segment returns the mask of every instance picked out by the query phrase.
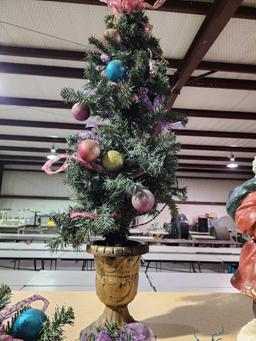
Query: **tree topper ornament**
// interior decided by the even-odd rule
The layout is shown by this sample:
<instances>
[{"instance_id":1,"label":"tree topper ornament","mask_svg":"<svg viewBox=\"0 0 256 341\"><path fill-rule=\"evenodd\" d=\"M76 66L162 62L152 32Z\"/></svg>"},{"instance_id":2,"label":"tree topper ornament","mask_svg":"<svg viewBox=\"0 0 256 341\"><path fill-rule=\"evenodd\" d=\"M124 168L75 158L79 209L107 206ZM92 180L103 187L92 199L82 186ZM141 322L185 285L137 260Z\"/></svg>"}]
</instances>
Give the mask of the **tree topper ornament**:
<instances>
[{"instance_id":1,"label":"tree topper ornament","mask_svg":"<svg viewBox=\"0 0 256 341\"><path fill-rule=\"evenodd\" d=\"M145 9L157 9L162 6L165 2L167 0L158 0L152 5L148 3L143 0L100 0L100 1L105 3L110 7L112 8L113 12L115 15L125 13L130 13L144 8Z\"/></svg>"}]
</instances>

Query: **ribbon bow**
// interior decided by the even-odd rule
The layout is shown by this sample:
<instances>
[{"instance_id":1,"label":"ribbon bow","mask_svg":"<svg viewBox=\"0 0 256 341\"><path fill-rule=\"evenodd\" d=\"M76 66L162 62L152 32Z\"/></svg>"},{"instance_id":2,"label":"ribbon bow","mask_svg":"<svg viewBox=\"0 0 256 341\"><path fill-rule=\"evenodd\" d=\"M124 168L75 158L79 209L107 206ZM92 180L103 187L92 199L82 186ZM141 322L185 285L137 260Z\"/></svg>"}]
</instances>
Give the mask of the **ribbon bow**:
<instances>
[{"instance_id":1,"label":"ribbon bow","mask_svg":"<svg viewBox=\"0 0 256 341\"><path fill-rule=\"evenodd\" d=\"M47 161L42 167L41 170L50 175L54 175L64 171L69 165L67 161L69 160L69 159L77 162L84 166L86 168L97 171L99 173L107 173L106 169L100 165L99 165L95 163L91 163L87 162L80 158L72 155L66 154L61 154L55 158ZM64 164L60 166L57 170L53 171L51 167L61 159L65 159L65 160Z\"/></svg>"},{"instance_id":2,"label":"ribbon bow","mask_svg":"<svg viewBox=\"0 0 256 341\"><path fill-rule=\"evenodd\" d=\"M151 101L148 95L148 89L144 87L141 87L140 90L140 97L142 101L142 102L148 111L154 113L159 107L163 105L165 100L165 96L161 95L157 95L155 98L153 104Z\"/></svg>"},{"instance_id":3,"label":"ribbon bow","mask_svg":"<svg viewBox=\"0 0 256 341\"><path fill-rule=\"evenodd\" d=\"M144 8L146 9L150 9L154 10L159 8L160 7L164 4L166 0L158 0L152 5L148 3L143 0L100 0L100 1L105 3L110 7L112 8L114 14L130 13Z\"/></svg>"}]
</instances>

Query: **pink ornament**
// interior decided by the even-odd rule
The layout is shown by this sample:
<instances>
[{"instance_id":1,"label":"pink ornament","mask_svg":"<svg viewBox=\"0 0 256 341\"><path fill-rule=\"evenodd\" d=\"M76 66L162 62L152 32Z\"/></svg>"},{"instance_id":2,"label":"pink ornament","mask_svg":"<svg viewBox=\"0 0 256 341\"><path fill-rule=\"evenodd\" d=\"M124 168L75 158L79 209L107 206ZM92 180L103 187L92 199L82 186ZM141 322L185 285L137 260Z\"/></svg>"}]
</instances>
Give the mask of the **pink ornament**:
<instances>
[{"instance_id":1,"label":"pink ornament","mask_svg":"<svg viewBox=\"0 0 256 341\"><path fill-rule=\"evenodd\" d=\"M145 189L135 193L132 197L132 204L135 209L140 212L145 212L150 211L153 207L155 203L155 199L154 196L151 191Z\"/></svg>"},{"instance_id":2,"label":"pink ornament","mask_svg":"<svg viewBox=\"0 0 256 341\"><path fill-rule=\"evenodd\" d=\"M100 149L99 145L96 140L86 139L88 140L84 140L79 143L78 146L77 153L78 151L78 157L85 161L90 162L92 162L96 160L100 155L101 150Z\"/></svg>"},{"instance_id":3,"label":"pink ornament","mask_svg":"<svg viewBox=\"0 0 256 341\"><path fill-rule=\"evenodd\" d=\"M79 121L84 121L88 119L90 115L90 111L89 108L84 105L80 104L82 103L77 103L75 104L74 104L71 110L74 118Z\"/></svg>"}]
</instances>

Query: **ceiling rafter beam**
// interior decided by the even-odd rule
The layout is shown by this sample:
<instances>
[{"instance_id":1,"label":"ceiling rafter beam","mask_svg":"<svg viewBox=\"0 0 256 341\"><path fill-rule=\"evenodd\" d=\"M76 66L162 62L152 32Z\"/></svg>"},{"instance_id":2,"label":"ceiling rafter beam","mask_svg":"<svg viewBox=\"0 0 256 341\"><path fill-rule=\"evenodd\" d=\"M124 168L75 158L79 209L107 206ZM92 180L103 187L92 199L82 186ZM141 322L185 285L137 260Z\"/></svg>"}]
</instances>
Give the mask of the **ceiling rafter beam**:
<instances>
[{"instance_id":1,"label":"ceiling rafter beam","mask_svg":"<svg viewBox=\"0 0 256 341\"><path fill-rule=\"evenodd\" d=\"M36 75L50 77L55 77L77 79L83 79L83 69L79 68L64 67L58 66L43 65L29 64L16 63L0 62L0 73L18 74L27 75ZM219 78L220 77L202 77L190 77L184 86L196 87L217 88L231 89L252 90L256 90L256 82L255 80ZM169 76L170 82L171 84L175 83L175 76ZM212 73L217 71L211 71Z\"/></svg>"},{"instance_id":2,"label":"ceiling rafter beam","mask_svg":"<svg viewBox=\"0 0 256 341\"><path fill-rule=\"evenodd\" d=\"M41 48L22 47L16 46L4 45L0 45L0 55L5 55L9 56L22 57L53 59L62 60L83 61L85 57L85 52L74 50L45 49ZM256 74L256 64L227 63L210 61L201 61L197 68L199 70L210 70L228 72L243 73ZM61 75L61 68L64 74L65 75L61 77L67 77L70 72L74 72L74 77L82 74L83 69L79 68L65 67L60 67L47 65L37 65L34 68L34 72L38 66L49 67L52 69L45 69L46 72L53 73L53 70L57 70ZM180 67L183 59L173 59L165 58L168 62L170 68L176 69ZM7 69L11 67L14 63L5 63L10 65L10 66L2 64L2 67ZM26 65L25 63L20 65ZM16 65L13 66L18 68ZM30 65L33 67L33 64Z\"/></svg>"},{"instance_id":3,"label":"ceiling rafter beam","mask_svg":"<svg viewBox=\"0 0 256 341\"><path fill-rule=\"evenodd\" d=\"M241 174L252 174L252 170L249 168L245 168L239 167L231 170L226 167L227 166L219 165L219 167L212 168L207 165L202 165L208 167L201 167L198 165L191 165L191 167L184 166L184 164L180 164L178 168L178 172L182 172L209 173L220 173ZM28 165L39 166L39 167L43 164L46 159L44 161L40 161L22 160L24 161L18 160L6 160L4 161L4 165ZM60 165L62 163L57 163L56 166Z\"/></svg>"},{"instance_id":4,"label":"ceiling rafter beam","mask_svg":"<svg viewBox=\"0 0 256 341\"><path fill-rule=\"evenodd\" d=\"M69 109L73 106L72 105L63 101L59 100L38 99L30 98L12 97L0 96L0 105L7 105L20 106L39 107L44 108L42 107L48 108Z\"/></svg>"},{"instance_id":5,"label":"ceiling rafter beam","mask_svg":"<svg viewBox=\"0 0 256 341\"><path fill-rule=\"evenodd\" d=\"M229 156L225 157L213 156L195 155L190 155L178 154L178 160L187 160L206 161L220 161L227 162L230 160ZM252 158L237 157L235 158L237 162L243 162L250 163L252 162Z\"/></svg>"},{"instance_id":6,"label":"ceiling rafter beam","mask_svg":"<svg viewBox=\"0 0 256 341\"><path fill-rule=\"evenodd\" d=\"M65 60L79 61L83 61L86 52L71 50L49 49L32 47L27 47L7 45L0 45L0 55L13 56L18 57L39 58Z\"/></svg>"},{"instance_id":7,"label":"ceiling rafter beam","mask_svg":"<svg viewBox=\"0 0 256 341\"><path fill-rule=\"evenodd\" d=\"M178 160L185 160L206 161L220 161L227 162L229 161L229 157L208 156L192 155L182 155L178 154ZM19 155L21 154L16 155L4 154L0 154L0 160L35 160L44 161L46 156L42 155L41 156L35 155ZM252 162L252 158L248 158L236 157L236 161L239 162L243 162L250 163ZM214 164L209 164L209 167L214 167ZM49 149L46 149L46 153L49 152ZM249 167L251 166L246 166Z\"/></svg>"},{"instance_id":8,"label":"ceiling rafter beam","mask_svg":"<svg viewBox=\"0 0 256 341\"><path fill-rule=\"evenodd\" d=\"M0 117L0 126L11 126L32 127L38 128L59 129L63 129L80 130L84 130L85 126L85 124L66 123L62 122L55 122L41 121L23 120L19 120L1 119Z\"/></svg>"},{"instance_id":9,"label":"ceiling rafter beam","mask_svg":"<svg viewBox=\"0 0 256 341\"><path fill-rule=\"evenodd\" d=\"M0 146L0 151L14 151L23 152L40 153L47 153L49 152L49 148L32 147L14 146ZM65 149L60 149L56 148L57 153L65 153Z\"/></svg>"},{"instance_id":10,"label":"ceiling rafter beam","mask_svg":"<svg viewBox=\"0 0 256 341\"><path fill-rule=\"evenodd\" d=\"M179 168L178 171L181 172L185 172L192 173L192 172L199 173L214 173L219 174L223 173L238 174L242 175L247 174L251 177L252 171L241 170L237 169L233 169L231 170L227 168L225 169L207 169L189 168Z\"/></svg>"},{"instance_id":11,"label":"ceiling rafter beam","mask_svg":"<svg viewBox=\"0 0 256 341\"><path fill-rule=\"evenodd\" d=\"M256 138L256 133L231 132L213 131L196 130L182 129L178 129L180 130L176 130L176 135L181 136L190 136L203 137L224 138L247 139L251 139L255 140ZM66 139L62 137L40 136L22 135L18 135L0 134L0 140L26 141L42 142L59 143L66 143Z\"/></svg>"},{"instance_id":12,"label":"ceiling rafter beam","mask_svg":"<svg viewBox=\"0 0 256 341\"><path fill-rule=\"evenodd\" d=\"M202 109L176 108L176 106L173 110L180 113L183 113L188 116L193 117L219 118L222 119L231 119L252 120L256 120L256 112L250 112L222 111ZM21 106L38 107L42 107L64 109L70 109L71 105L59 100L36 99L32 98L3 97L0 96L0 105L14 105ZM48 125L48 122L41 122L42 126L44 123ZM10 125L12 125L11 120L5 120L10 121ZM64 129L69 129L68 126Z\"/></svg>"},{"instance_id":13,"label":"ceiling rafter beam","mask_svg":"<svg viewBox=\"0 0 256 341\"><path fill-rule=\"evenodd\" d=\"M230 152L251 153L255 154L256 152L256 146L255 148L251 147L241 147L235 146L237 147L227 146L223 146L209 145L205 145L199 144L201 145L195 144L182 144L181 146L181 150L195 150L214 151L225 151Z\"/></svg>"},{"instance_id":14,"label":"ceiling rafter beam","mask_svg":"<svg viewBox=\"0 0 256 341\"><path fill-rule=\"evenodd\" d=\"M201 61L197 67L196 69L199 70L209 70L227 72L242 73L251 74L255 74L256 72L256 65L254 64L229 63L210 61ZM167 58L168 63L170 68L178 69L181 65L183 60L179 59L169 59Z\"/></svg>"},{"instance_id":15,"label":"ceiling rafter beam","mask_svg":"<svg viewBox=\"0 0 256 341\"><path fill-rule=\"evenodd\" d=\"M0 62L0 73L16 74L33 75L52 77L68 78L77 79L83 79L83 68L67 67L47 65L30 64L24 63L18 63Z\"/></svg>"},{"instance_id":16,"label":"ceiling rafter beam","mask_svg":"<svg viewBox=\"0 0 256 341\"><path fill-rule=\"evenodd\" d=\"M188 168L201 169L205 169L207 172L207 169L225 169L228 167L224 164L211 164L189 163L179 163L179 168ZM234 169L235 170L240 171L238 170L247 171L252 171L252 167L251 166L247 166L239 165L239 167Z\"/></svg>"},{"instance_id":17,"label":"ceiling rafter beam","mask_svg":"<svg viewBox=\"0 0 256 341\"><path fill-rule=\"evenodd\" d=\"M17 141L25 141L36 142L55 143L61 143L66 144L66 139L64 138L59 137L41 136L22 135L14 135L4 134L0 134L0 140Z\"/></svg>"},{"instance_id":18,"label":"ceiling rafter beam","mask_svg":"<svg viewBox=\"0 0 256 341\"><path fill-rule=\"evenodd\" d=\"M26 120L16 120L4 119L0 119L0 126L13 126L41 128L54 129L64 129L69 130L67 129L76 130L84 130L85 126L84 124L63 123L59 122L36 121ZM177 135L200 136L211 136L216 137L216 133L220 133L219 137L225 137L227 133L217 132L192 130L182 129L182 130L175 131ZM234 135L232 136L237 136L235 131ZM226 136L229 137L233 137L229 135L228 135Z\"/></svg>"},{"instance_id":19,"label":"ceiling rafter beam","mask_svg":"<svg viewBox=\"0 0 256 341\"><path fill-rule=\"evenodd\" d=\"M243 0L225 0L219 1L215 0L210 9L207 15L188 50L185 55L182 63L174 75L172 84L171 93L171 98L168 104L168 108L170 111L181 90L185 85L191 76L193 72L198 66L210 48L224 28L241 4Z\"/></svg>"},{"instance_id":20,"label":"ceiling rafter beam","mask_svg":"<svg viewBox=\"0 0 256 341\"><path fill-rule=\"evenodd\" d=\"M211 3L195 1L170 0L172 1L166 1L157 11L183 13L187 14L206 15L208 14L211 6ZM240 6L234 14L233 17L244 19L249 19L256 20L256 9L252 7ZM38 0L41 1L45 1L58 2L78 4L91 5L104 6L105 4L100 2L97 0Z\"/></svg>"},{"instance_id":21,"label":"ceiling rafter beam","mask_svg":"<svg viewBox=\"0 0 256 341\"><path fill-rule=\"evenodd\" d=\"M183 129L179 129L175 131L176 135L181 136L188 136L205 137L222 138L226 138L245 139L256 139L256 133L238 132L215 131L197 130Z\"/></svg>"},{"instance_id":22,"label":"ceiling rafter beam","mask_svg":"<svg viewBox=\"0 0 256 341\"><path fill-rule=\"evenodd\" d=\"M214 88L229 89L246 90L250 90L255 91L256 89L256 81L254 80L238 79L229 78L209 77L202 78L194 77L190 77L188 81L184 86L193 87Z\"/></svg>"},{"instance_id":23,"label":"ceiling rafter beam","mask_svg":"<svg viewBox=\"0 0 256 341\"><path fill-rule=\"evenodd\" d=\"M233 119L248 120L256 120L256 112L247 112L231 111L227 111L207 110L201 109L173 108L173 111L180 113L182 113L190 117L212 118L226 119L230 119L235 120Z\"/></svg>"},{"instance_id":24,"label":"ceiling rafter beam","mask_svg":"<svg viewBox=\"0 0 256 341\"><path fill-rule=\"evenodd\" d=\"M256 152L256 148L246 147L236 147L224 146L202 145L182 144L181 147L181 151L189 150L193 150L214 151L225 151L230 153L231 152L250 153L255 154ZM49 148L32 147L14 146L6 146L0 145L0 151L13 151L35 153L47 153L49 152ZM57 149L58 154L59 153L64 153L66 149Z\"/></svg>"},{"instance_id":25,"label":"ceiling rafter beam","mask_svg":"<svg viewBox=\"0 0 256 341\"><path fill-rule=\"evenodd\" d=\"M12 155L0 154L0 160L21 160L19 161L26 160L39 161L44 162L46 161L46 157L41 156L23 155ZM49 153L49 148L48 151Z\"/></svg>"}]
</instances>

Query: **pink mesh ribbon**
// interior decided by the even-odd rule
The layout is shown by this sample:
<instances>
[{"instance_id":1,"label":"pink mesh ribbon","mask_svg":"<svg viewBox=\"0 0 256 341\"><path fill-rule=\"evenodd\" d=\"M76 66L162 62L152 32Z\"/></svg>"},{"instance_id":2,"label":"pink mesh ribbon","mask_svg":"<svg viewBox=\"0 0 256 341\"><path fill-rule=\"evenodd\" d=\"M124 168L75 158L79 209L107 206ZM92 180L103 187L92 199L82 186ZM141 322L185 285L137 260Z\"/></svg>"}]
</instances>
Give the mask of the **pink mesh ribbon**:
<instances>
[{"instance_id":1,"label":"pink mesh ribbon","mask_svg":"<svg viewBox=\"0 0 256 341\"><path fill-rule=\"evenodd\" d=\"M70 214L70 218L73 219L77 218L78 217L85 217L91 219L97 219L99 218L99 214L95 213L96 214L85 211L75 211L77 212L73 212ZM114 212L110 215L113 217L117 217L120 215L116 212Z\"/></svg>"},{"instance_id":2,"label":"pink mesh ribbon","mask_svg":"<svg viewBox=\"0 0 256 341\"><path fill-rule=\"evenodd\" d=\"M114 14L130 13L137 10L144 9L142 8L154 10L159 8L160 7L164 4L166 0L158 0L152 5L148 3L143 0L100 0L100 1L105 3L110 7L112 8Z\"/></svg>"},{"instance_id":3,"label":"pink mesh ribbon","mask_svg":"<svg viewBox=\"0 0 256 341\"><path fill-rule=\"evenodd\" d=\"M49 160L42 166L41 170L50 175L54 175L64 171L69 165L67 160L72 160L77 162L84 166L86 168L97 171L99 173L107 173L106 169L100 165L94 164L96 163L91 163L87 162L80 158L72 155L66 154L60 154L60 155L53 159ZM54 170L52 170L52 166L56 163L62 159L65 159L65 161L58 169Z\"/></svg>"},{"instance_id":4,"label":"pink mesh ribbon","mask_svg":"<svg viewBox=\"0 0 256 341\"><path fill-rule=\"evenodd\" d=\"M40 301L39 300L43 302L43 306L41 310L44 312L45 312L49 305L49 301L40 295L38 295L36 294L21 301L17 303L10 308L5 309L0 312L0 323L7 319L8 319L14 315L15 313L19 311L26 306L36 301Z\"/></svg>"},{"instance_id":5,"label":"pink mesh ribbon","mask_svg":"<svg viewBox=\"0 0 256 341\"><path fill-rule=\"evenodd\" d=\"M73 219L77 218L78 217L84 217L92 219L96 219L100 216L98 214L94 214L89 212L83 211L76 211L78 212L73 212L70 214L70 218Z\"/></svg>"}]
</instances>

